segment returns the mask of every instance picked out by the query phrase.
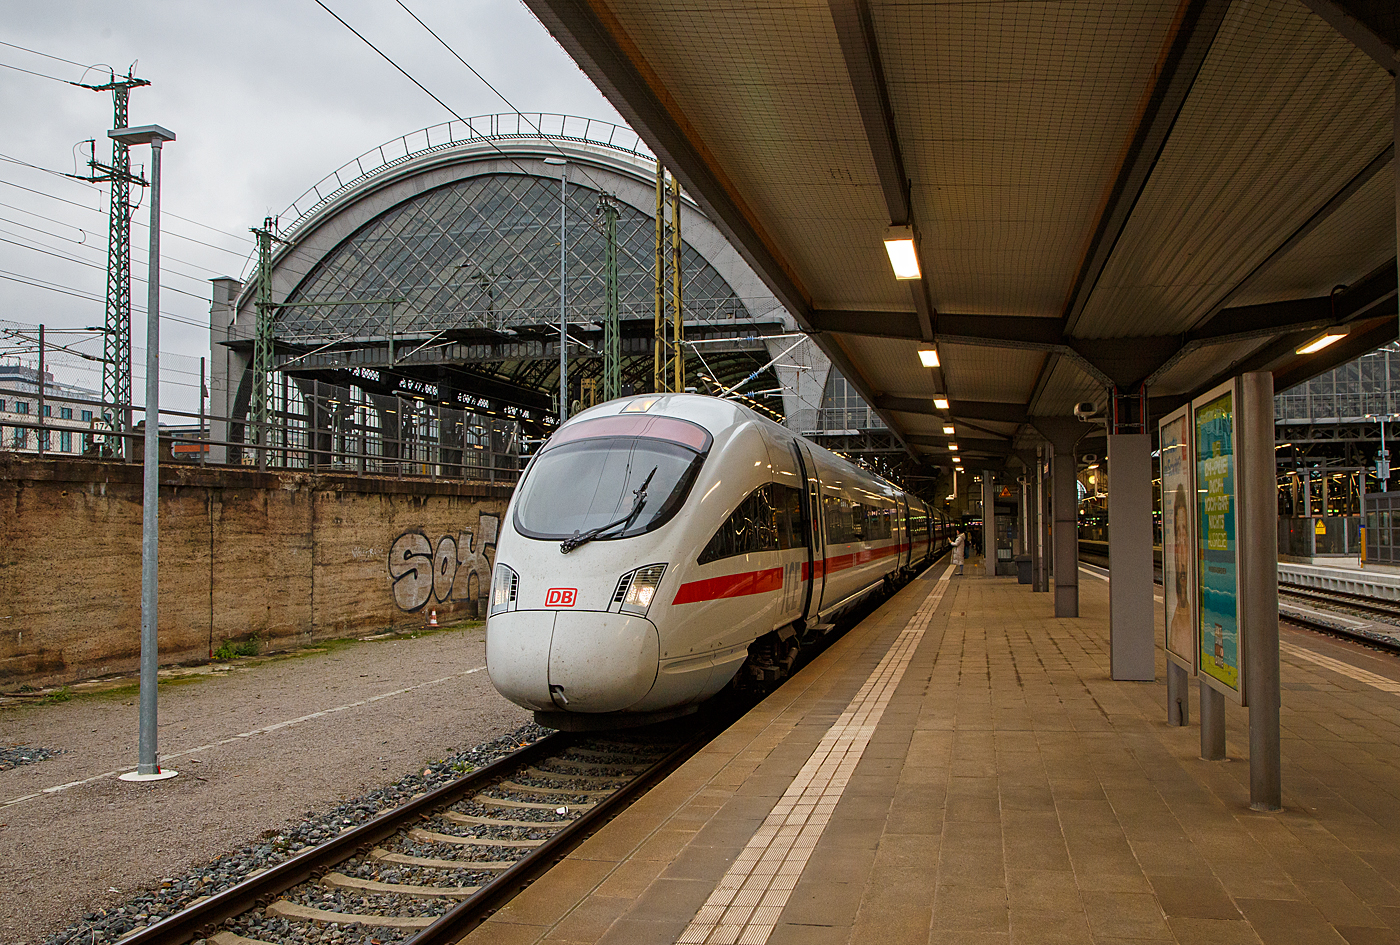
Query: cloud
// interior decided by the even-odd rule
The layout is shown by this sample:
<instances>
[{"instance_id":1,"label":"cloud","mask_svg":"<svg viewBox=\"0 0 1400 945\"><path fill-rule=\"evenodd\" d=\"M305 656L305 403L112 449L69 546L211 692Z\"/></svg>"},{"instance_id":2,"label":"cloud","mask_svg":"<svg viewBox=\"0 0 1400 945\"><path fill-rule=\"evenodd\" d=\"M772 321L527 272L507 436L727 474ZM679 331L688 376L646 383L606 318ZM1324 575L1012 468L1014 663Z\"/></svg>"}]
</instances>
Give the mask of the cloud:
<instances>
[{"instance_id":1,"label":"cloud","mask_svg":"<svg viewBox=\"0 0 1400 945\"><path fill-rule=\"evenodd\" d=\"M107 5L61 0L35 4L6 0L0 40L81 63L104 63L122 73L131 65L153 85L131 92L129 123L164 125L179 137L164 150L162 200L166 231L218 246L224 251L170 235L163 240L162 309L177 318L163 324L161 349L195 359L207 353L207 278L215 274L240 275L251 244L246 232L346 162L388 140L449 119L450 115L312 0L245 0L236 4L187 0L137 0ZM618 115L522 4L509 0L403 0L520 109L584 115L622 123ZM97 269L0 242L0 269L101 297L105 291L106 199L95 187L0 162L0 240L42 243L52 252L81 256ZM110 161L111 95L0 69L0 153L56 171L85 173L86 139L96 139L98 161ZM331 8L463 116L508 111L507 107L392 0L324 0ZM0 319L69 329L101 324L103 305L0 279ZM0 62L65 79L81 79L82 69L0 46ZM134 339L144 339L144 285L133 285ZM144 277L146 230L133 230L133 276ZM198 395L193 378L169 394L189 406ZM133 149L133 164L149 164L149 150ZM106 80L95 71L86 80Z\"/></svg>"}]
</instances>

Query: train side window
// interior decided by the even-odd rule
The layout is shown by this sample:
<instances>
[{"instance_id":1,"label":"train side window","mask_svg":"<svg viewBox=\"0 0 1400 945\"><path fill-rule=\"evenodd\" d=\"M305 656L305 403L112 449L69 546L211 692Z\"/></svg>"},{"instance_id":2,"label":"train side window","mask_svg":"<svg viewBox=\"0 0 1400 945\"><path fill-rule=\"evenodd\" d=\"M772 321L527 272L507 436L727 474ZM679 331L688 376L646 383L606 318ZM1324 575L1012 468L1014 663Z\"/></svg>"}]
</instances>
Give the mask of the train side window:
<instances>
[{"instance_id":1,"label":"train side window","mask_svg":"<svg viewBox=\"0 0 1400 945\"><path fill-rule=\"evenodd\" d=\"M730 557L751 553L779 550L778 512L774 505L774 485L767 484L755 490L743 500L710 540L698 558L698 563L703 564Z\"/></svg>"},{"instance_id":2,"label":"train side window","mask_svg":"<svg viewBox=\"0 0 1400 945\"><path fill-rule=\"evenodd\" d=\"M841 496L824 496L823 502L826 513L826 533L828 543L845 543L864 540L867 511L858 503L853 503Z\"/></svg>"},{"instance_id":3,"label":"train side window","mask_svg":"<svg viewBox=\"0 0 1400 945\"><path fill-rule=\"evenodd\" d=\"M864 536L865 540L872 540L887 539L892 536L891 519L892 510L870 507L865 507L865 519Z\"/></svg>"},{"instance_id":4,"label":"train side window","mask_svg":"<svg viewBox=\"0 0 1400 945\"><path fill-rule=\"evenodd\" d=\"M772 484L773 496L773 504L776 512L779 548L783 550L806 547L806 531L802 511L802 494L800 490L780 484Z\"/></svg>"}]
</instances>

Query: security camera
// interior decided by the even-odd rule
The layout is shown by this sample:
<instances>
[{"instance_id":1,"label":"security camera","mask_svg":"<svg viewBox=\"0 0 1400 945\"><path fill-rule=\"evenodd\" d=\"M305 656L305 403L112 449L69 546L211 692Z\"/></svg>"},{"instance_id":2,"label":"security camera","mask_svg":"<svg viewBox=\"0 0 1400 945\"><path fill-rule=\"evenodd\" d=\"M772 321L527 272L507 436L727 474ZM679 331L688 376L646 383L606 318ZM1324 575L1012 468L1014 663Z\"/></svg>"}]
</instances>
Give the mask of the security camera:
<instances>
[{"instance_id":1,"label":"security camera","mask_svg":"<svg viewBox=\"0 0 1400 945\"><path fill-rule=\"evenodd\" d=\"M1074 408L1074 415L1081 420L1090 420L1094 418L1097 410L1095 403L1090 401L1084 401L1076 404Z\"/></svg>"}]
</instances>

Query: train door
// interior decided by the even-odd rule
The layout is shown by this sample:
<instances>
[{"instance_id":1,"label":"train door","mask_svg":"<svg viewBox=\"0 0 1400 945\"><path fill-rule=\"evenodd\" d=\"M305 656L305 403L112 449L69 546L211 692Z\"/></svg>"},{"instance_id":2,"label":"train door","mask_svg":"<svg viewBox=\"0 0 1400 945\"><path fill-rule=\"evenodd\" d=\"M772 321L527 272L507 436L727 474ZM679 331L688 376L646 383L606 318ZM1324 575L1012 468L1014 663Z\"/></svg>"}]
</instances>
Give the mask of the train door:
<instances>
[{"instance_id":1,"label":"train door","mask_svg":"<svg viewBox=\"0 0 1400 945\"><path fill-rule=\"evenodd\" d=\"M808 552L807 574L811 577L806 586L802 614L804 623L818 612L825 584L825 552L824 531L821 520L820 485L816 465L809 450L804 444L794 441L793 447L805 485L803 490L804 518L806 525L806 541Z\"/></svg>"},{"instance_id":2,"label":"train door","mask_svg":"<svg viewBox=\"0 0 1400 945\"><path fill-rule=\"evenodd\" d=\"M898 546L900 550L898 557L902 569L908 570L912 568L914 551L913 544L913 532L911 520L911 507L908 495L902 493L897 496L897 509L902 511L901 519L903 530Z\"/></svg>"}]
</instances>

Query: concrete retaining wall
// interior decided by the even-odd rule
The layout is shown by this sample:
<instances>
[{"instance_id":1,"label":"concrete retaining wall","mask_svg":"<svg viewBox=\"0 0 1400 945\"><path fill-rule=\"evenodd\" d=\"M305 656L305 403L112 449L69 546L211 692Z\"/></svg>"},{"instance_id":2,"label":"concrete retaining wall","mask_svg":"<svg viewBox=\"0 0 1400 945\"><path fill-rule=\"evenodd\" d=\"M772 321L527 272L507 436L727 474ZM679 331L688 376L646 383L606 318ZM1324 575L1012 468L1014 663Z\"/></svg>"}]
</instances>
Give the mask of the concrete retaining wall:
<instances>
[{"instance_id":1,"label":"concrete retaining wall","mask_svg":"<svg viewBox=\"0 0 1400 945\"><path fill-rule=\"evenodd\" d=\"M237 467L163 466L160 496L159 630L161 663L206 659L222 642L257 637L265 649L395 627L422 625L430 608L441 617L472 615L487 592L498 525L509 496L509 487L250 471ZM141 467L84 460L35 460L0 453L0 687L52 683L135 669L138 663L140 622Z\"/></svg>"}]
</instances>

